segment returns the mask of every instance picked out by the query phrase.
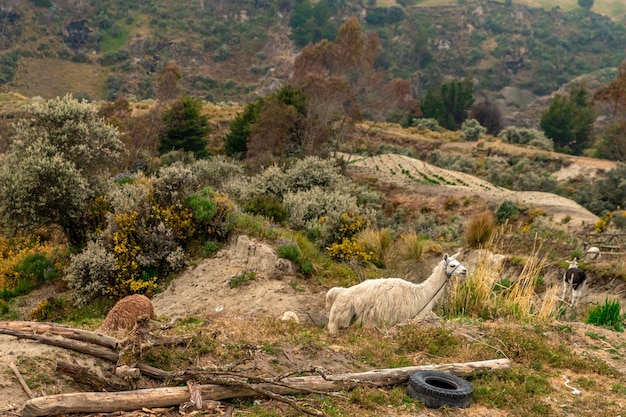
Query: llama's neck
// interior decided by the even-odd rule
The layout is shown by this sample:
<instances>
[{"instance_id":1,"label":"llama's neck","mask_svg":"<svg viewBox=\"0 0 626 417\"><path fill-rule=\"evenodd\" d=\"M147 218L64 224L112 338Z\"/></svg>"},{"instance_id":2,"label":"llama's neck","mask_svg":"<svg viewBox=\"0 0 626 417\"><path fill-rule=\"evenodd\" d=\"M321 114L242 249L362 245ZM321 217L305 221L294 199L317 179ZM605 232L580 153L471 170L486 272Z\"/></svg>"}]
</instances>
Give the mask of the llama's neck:
<instances>
[{"instance_id":1,"label":"llama's neck","mask_svg":"<svg viewBox=\"0 0 626 417\"><path fill-rule=\"evenodd\" d=\"M434 269L429 278L414 287L413 290L416 297L424 301L425 305L424 310L428 310L437 300L443 292L442 290L446 283L448 278L446 272L446 265L445 261L441 261Z\"/></svg>"}]
</instances>

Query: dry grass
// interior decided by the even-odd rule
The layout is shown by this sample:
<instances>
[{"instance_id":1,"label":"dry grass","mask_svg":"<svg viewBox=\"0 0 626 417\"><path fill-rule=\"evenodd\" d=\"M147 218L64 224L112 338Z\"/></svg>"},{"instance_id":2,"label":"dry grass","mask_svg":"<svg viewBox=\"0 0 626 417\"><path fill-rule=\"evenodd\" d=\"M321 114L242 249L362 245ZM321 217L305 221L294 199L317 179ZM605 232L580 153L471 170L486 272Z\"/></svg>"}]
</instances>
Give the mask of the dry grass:
<instances>
[{"instance_id":1,"label":"dry grass","mask_svg":"<svg viewBox=\"0 0 626 417\"><path fill-rule=\"evenodd\" d=\"M68 92L76 93L83 92L88 94L93 99L104 99L104 92L102 88L108 76L108 69L95 65L81 64L68 61L49 58L21 58L19 62L20 66L15 79L15 90L20 94L30 97L39 96L48 99L64 95ZM23 77L28 82L22 81Z\"/></svg>"}]
</instances>

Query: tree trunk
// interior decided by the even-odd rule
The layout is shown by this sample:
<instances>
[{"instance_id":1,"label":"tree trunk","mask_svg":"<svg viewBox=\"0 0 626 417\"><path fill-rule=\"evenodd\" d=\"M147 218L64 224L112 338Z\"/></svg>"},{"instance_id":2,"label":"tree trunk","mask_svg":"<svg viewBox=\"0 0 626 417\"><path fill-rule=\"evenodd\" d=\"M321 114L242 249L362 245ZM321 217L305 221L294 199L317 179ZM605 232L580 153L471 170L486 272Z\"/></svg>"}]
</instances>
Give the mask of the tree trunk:
<instances>
[{"instance_id":1,"label":"tree trunk","mask_svg":"<svg viewBox=\"0 0 626 417\"><path fill-rule=\"evenodd\" d=\"M5 334L14 336L18 338L25 338L39 341L50 345L72 350L110 361L116 364L120 356L116 351L106 348L98 348L75 341L62 338L57 338L49 336L29 333L24 331L12 330L0 327L0 334ZM141 363L136 364L143 374L159 380L165 380L173 374L157 368Z\"/></svg>"},{"instance_id":2,"label":"tree trunk","mask_svg":"<svg viewBox=\"0 0 626 417\"><path fill-rule=\"evenodd\" d=\"M285 378L276 385L270 383L252 384L247 388L240 386L228 386L212 384L201 386L203 400L219 400L260 395L253 388L258 388L279 394L295 394L310 391L322 391L327 392L351 389L360 386L385 386L406 383L411 373L421 370L439 370L459 376L466 376L479 371L508 369L512 363L509 359L498 359L487 361L406 367L402 368L382 369L358 373L341 374L326 376L312 376ZM146 389L112 393L84 393L86 392L61 394L35 398L27 401L22 412L22 417L32 417L71 413L111 412L140 409L144 407L150 408L175 406L190 400L190 393L188 387L168 387L164 388Z\"/></svg>"}]
</instances>

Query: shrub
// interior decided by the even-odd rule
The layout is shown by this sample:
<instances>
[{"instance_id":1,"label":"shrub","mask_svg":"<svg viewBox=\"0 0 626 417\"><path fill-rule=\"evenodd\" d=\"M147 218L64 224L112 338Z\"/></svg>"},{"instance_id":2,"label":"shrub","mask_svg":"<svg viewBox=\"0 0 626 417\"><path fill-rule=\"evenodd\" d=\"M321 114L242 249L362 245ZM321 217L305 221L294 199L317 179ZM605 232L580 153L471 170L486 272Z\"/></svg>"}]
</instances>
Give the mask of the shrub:
<instances>
[{"instance_id":1,"label":"shrub","mask_svg":"<svg viewBox=\"0 0 626 417\"><path fill-rule=\"evenodd\" d=\"M300 265L302 258L302 252L296 242L289 240L280 240L277 250L278 256L281 258L290 260Z\"/></svg>"},{"instance_id":2,"label":"shrub","mask_svg":"<svg viewBox=\"0 0 626 417\"><path fill-rule=\"evenodd\" d=\"M195 193L189 196L185 201L185 205L191 209L195 220L202 223L207 223L212 220L217 212L217 203L208 196L209 192L209 189L205 189L200 193Z\"/></svg>"},{"instance_id":3,"label":"shrub","mask_svg":"<svg viewBox=\"0 0 626 417\"><path fill-rule=\"evenodd\" d=\"M204 245L203 244L201 255L202 253L202 257L206 258L221 248L222 245L218 242L214 240L207 240Z\"/></svg>"},{"instance_id":4,"label":"shrub","mask_svg":"<svg viewBox=\"0 0 626 417\"><path fill-rule=\"evenodd\" d=\"M230 278L228 284L231 289L236 287L242 285L249 283L249 281L256 279L256 272L253 270L247 270L243 272L238 274L237 274Z\"/></svg>"},{"instance_id":5,"label":"shrub","mask_svg":"<svg viewBox=\"0 0 626 417\"><path fill-rule=\"evenodd\" d=\"M220 155L205 159L201 159L189 165L189 168L195 176L200 186L205 187L209 186L217 189L221 189L222 185L231 179L240 177L243 173L243 167L234 161L227 159L225 156Z\"/></svg>"},{"instance_id":6,"label":"shrub","mask_svg":"<svg viewBox=\"0 0 626 417\"><path fill-rule=\"evenodd\" d=\"M484 211L472 217L466 224L465 237L466 243L469 247L476 248L484 246L491 238L495 228L494 215L489 211Z\"/></svg>"},{"instance_id":7,"label":"shrub","mask_svg":"<svg viewBox=\"0 0 626 417\"><path fill-rule=\"evenodd\" d=\"M281 202L276 196L266 196L260 195L253 198L245 204L244 209L246 211L258 215L262 215L274 222L281 223L285 221L289 214L287 210Z\"/></svg>"},{"instance_id":8,"label":"shrub","mask_svg":"<svg viewBox=\"0 0 626 417\"><path fill-rule=\"evenodd\" d=\"M66 302L61 298L55 298L49 297L44 300L37 305L29 314L29 319L36 321L53 321L58 318L62 315L63 311L66 307Z\"/></svg>"},{"instance_id":9,"label":"shrub","mask_svg":"<svg viewBox=\"0 0 626 417\"><path fill-rule=\"evenodd\" d=\"M624 332L624 318L621 313L621 306L618 300L609 300L607 296L603 305L598 305L591 308L585 321L586 323L609 328L619 332Z\"/></svg>"},{"instance_id":10,"label":"shrub","mask_svg":"<svg viewBox=\"0 0 626 417\"><path fill-rule=\"evenodd\" d=\"M73 99L69 94L33 108L30 115L14 125L14 132L9 150L1 156L0 167L0 216L6 232L31 231L40 226L55 223L61 226L72 244L82 244L88 231L83 218L84 209L93 198L104 193L109 177L109 169L117 163L123 147L116 128L107 124L98 116L97 109L91 104Z\"/></svg>"},{"instance_id":11,"label":"shrub","mask_svg":"<svg viewBox=\"0 0 626 417\"><path fill-rule=\"evenodd\" d=\"M416 118L412 120L412 126L414 126L420 128L427 129L432 131L436 131L440 130L440 126L438 120L434 118Z\"/></svg>"},{"instance_id":12,"label":"shrub","mask_svg":"<svg viewBox=\"0 0 626 417\"><path fill-rule=\"evenodd\" d=\"M482 136L486 134L487 130L485 127L481 126L479 122L475 119L468 119L463 122L461 126L461 130L465 141L477 141Z\"/></svg>"},{"instance_id":13,"label":"shrub","mask_svg":"<svg viewBox=\"0 0 626 417\"><path fill-rule=\"evenodd\" d=\"M501 203L496 211L496 218L497 224L503 224L509 219L518 215L519 211L518 207L510 200L506 200Z\"/></svg>"},{"instance_id":14,"label":"shrub","mask_svg":"<svg viewBox=\"0 0 626 417\"><path fill-rule=\"evenodd\" d=\"M527 145L536 148L546 150L552 150L554 146L553 142L549 139L539 130L530 128L520 128L513 126L509 126L498 134L498 137L511 144Z\"/></svg>"},{"instance_id":15,"label":"shrub","mask_svg":"<svg viewBox=\"0 0 626 417\"><path fill-rule=\"evenodd\" d=\"M40 253L27 256L20 264L13 267L19 278L24 279L29 279L36 284L40 284L50 281L58 276L58 274L52 261L50 260L44 255Z\"/></svg>"},{"instance_id":16,"label":"shrub","mask_svg":"<svg viewBox=\"0 0 626 417\"><path fill-rule=\"evenodd\" d=\"M108 252L102 241L89 241L85 249L80 253L71 257L71 262L66 272L64 279L67 283L73 294L73 301L76 306L82 306L94 298L104 295L108 286L114 282L116 274L116 260L112 253Z\"/></svg>"}]
</instances>

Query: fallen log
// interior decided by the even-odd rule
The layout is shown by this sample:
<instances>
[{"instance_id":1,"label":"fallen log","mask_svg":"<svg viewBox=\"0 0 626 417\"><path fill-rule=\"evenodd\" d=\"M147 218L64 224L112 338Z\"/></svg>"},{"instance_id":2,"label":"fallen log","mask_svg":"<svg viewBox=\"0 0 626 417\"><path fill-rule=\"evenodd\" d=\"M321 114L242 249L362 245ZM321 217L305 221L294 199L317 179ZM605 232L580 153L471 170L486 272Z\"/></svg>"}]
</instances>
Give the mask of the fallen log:
<instances>
[{"instance_id":1,"label":"fallen log","mask_svg":"<svg viewBox=\"0 0 626 417\"><path fill-rule=\"evenodd\" d=\"M386 386L406 383L411 373L421 370L438 370L460 376L465 376L488 370L501 370L510 368L511 359L495 359L486 361L405 367L401 368L381 369L366 372L319 376L307 376L282 379L275 384L269 383L252 384L249 388L238 385L230 386L227 382L223 385L212 384L200 386L203 400L219 400L259 396L259 391L267 391L278 394L294 394L306 392L310 390L329 392L351 389L360 386ZM189 388L185 387L169 387L110 393L94 392L67 393L35 398L27 401L22 411L22 417L46 416L69 413L85 413L126 411L147 408L168 407L178 405L190 400Z\"/></svg>"},{"instance_id":2,"label":"fallen log","mask_svg":"<svg viewBox=\"0 0 626 417\"><path fill-rule=\"evenodd\" d=\"M8 329L0 327L0 334L5 334L20 338L35 340L46 344L72 350L117 363L119 356L117 352L109 348L101 347L100 348L92 346L73 340L63 338L59 338L40 334L35 334L28 332ZM143 374L159 380L165 380L173 374L142 363L136 365Z\"/></svg>"},{"instance_id":3,"label":"fallen log","mask_svg":"<svg viewBox=\"0 0 626 417\"><path fill-rule=\"evenodd\" d=\"M121 341L116 338L99 333L70 327L66 325L56 323L48 322L16 321L0 321L0 329L6 329L39 334L58 335L66 338L94 344L112 349L117 349L118 345Z\"/></svg>"},{"instance_id":4,"label":"fallen log","mask_svg":"<svg viewBox=\"0 0 626 417\"><path fill-rule=\"evenodd\" d=\"M56 364L56 371L70 377L76 382L88 386L97 391L126 391L128 388L120 384L108 381L100 377L86 368L63 360L58 360Z\"/></svg>"}]
</instances>

